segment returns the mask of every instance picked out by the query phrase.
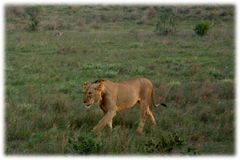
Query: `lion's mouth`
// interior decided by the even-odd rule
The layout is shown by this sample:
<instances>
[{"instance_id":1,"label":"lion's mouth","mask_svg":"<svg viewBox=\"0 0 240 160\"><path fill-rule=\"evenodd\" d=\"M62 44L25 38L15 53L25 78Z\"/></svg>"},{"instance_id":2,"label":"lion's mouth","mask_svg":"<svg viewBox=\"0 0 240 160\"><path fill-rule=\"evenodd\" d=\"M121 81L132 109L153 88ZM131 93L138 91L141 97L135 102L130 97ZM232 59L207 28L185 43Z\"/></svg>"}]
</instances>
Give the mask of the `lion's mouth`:
<instances>
[{"instance_id":1,"label":"lion's mouth","mask_svg":"<svg viewBox=\"0 0 240 160\"><path fill-rule=\"evenodd\" d=\"M86 103L85 108L89 109L93 106L91 104L87 104Z\"/></svg>"}]
</instances>

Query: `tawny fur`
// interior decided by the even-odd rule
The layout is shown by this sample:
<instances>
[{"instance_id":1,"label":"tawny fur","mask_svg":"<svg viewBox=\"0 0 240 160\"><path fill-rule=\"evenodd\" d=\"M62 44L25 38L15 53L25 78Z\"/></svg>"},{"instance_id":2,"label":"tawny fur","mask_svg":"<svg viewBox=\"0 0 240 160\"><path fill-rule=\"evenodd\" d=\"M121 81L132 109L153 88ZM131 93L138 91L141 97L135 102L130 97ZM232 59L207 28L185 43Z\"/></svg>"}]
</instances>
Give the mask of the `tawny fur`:
<instances>
[{"instance_id":1,"label":"tawny fur","mask_svg":"<svg viewBox=\"0 0 240 160\"><path fill-rule=\"evenodd\" d=\"M147 117L151 121L154 126L156 125L156 121L150 108L154 104L153 99L153 86L151 81L145 78L137 78L119 82L118 83L107 80L98 80L94 82L89 84L85 83L83 87L84 89L84 101L85 105L90 106L94 104L98 104L104 113L103 118L99 122L93 129L94 132L102 129L107 124L111 130L112 128L112 120L116 113L123 110L131 108L137 103L139 103L140 111L140 121L137 130L139 133L143 132L145 122Z\"/></svg>"}]
</instances>

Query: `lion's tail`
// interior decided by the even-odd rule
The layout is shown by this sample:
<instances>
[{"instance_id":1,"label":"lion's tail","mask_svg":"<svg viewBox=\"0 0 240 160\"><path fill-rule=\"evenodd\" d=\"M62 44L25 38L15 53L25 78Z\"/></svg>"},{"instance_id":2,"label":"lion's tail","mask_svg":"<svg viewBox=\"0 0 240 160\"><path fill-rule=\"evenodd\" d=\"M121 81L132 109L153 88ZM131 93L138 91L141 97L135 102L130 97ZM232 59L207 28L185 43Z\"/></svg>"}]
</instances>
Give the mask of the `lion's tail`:
<instances>
[{"instance_id":1,"label":"lion's tail","mask_svg":"<svg viewBox=\"0 0 240 160\"><path fill-rule=\"evenodd\" d=\"M154 90L152 89L151 95L152 101L152 105L155 107L159 107L161 104L163 107L167 107L168 106L164 103L159 104L155 104L154 99Z\"/></svg>"}]
</instances>

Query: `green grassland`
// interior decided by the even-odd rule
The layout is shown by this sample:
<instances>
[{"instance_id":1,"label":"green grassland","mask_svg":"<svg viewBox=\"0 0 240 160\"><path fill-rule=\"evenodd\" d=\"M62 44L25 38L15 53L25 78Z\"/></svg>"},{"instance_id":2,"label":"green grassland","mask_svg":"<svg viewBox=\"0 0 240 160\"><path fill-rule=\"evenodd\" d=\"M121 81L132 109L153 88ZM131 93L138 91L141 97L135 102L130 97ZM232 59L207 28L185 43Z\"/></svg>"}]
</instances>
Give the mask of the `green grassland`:
<instances>
[{"instance_id":1,"label":"green grassland","mask_svg":"<svg viewBox=\"0 0 240 160\"><path fill-rule=\"evenodd\" d=\"M38 23L34 31L30 31L29 26L31 21L26 11L30 7L18 6L5 6L5 13L5 136L5 154L114 154L203 155L234 155L235 149L234 67L234 6L63 6L35 6L38 10L36 17ZM86 81L90 82L99 79L118 81L140 76L148 78L153 82L155 90L155 101L159 103L166 103L168 107L151 108L158 124L156 129L151 129L151 123L147 122L144 133L140 135L135 132L139 119L139 111L137 106L130 110L121 112L113 119L113 131L111 133L106 126L101 133L96 135L91 133L91 129L95 126L103 115L99 107L94 107L89 110L85 109L82 103L82 84ZM155 30L157 19L160 13L173 13L177 31L166 35L158 35ZM200 37L194 33L194 26L202 21L210 22L211 26L206 36ZM57 31L63 32L63 36L56 36Z\"/></svg>"}]
</instances>

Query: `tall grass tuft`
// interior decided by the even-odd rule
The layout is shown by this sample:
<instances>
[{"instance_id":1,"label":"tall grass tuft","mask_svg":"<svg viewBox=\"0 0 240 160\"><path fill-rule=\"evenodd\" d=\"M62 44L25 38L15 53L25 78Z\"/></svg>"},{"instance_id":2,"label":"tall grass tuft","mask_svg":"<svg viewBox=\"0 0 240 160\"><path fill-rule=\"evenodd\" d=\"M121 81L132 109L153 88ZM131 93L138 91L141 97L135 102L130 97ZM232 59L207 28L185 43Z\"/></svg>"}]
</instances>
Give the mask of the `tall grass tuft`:
<instances>
[{"instance_id":1,"label":"tall grass tuft","mask_svg":"<svg viewBox=\"0 0 240 160\"><path fill-rule=\"evenodd\" d=\"M202 37L202 36L206 35L210 27L209 23L205 22L201 22L199 23L195 26L194 30L197 35Z\"/></svg>"},{"instance_id":2,"label":"tall grass tuft","mask_svg":"<svg viewBox=\"0 0 240 160\"><path fill-rule=\"evenodd\" d=\"M98 152L101 146L100 143L98 143L92 134L85 134L83 133L74 138L70 138L68 141L72 148L76 153L83 154L93 154Z\"/></svg>"},{"instance_id":3,"label":"tall grass tuft","mask_svg":"<svg viewBox=\"0 0 240 160\"><path fill-rule=\"evenodd\" d=\"M174 33L176 30L176 25L174 17L174 15L170 13L164 12L162 13L160 13L159 12L157 21L156 26L156 33L159 35L166 35L172 33Z\"/></svg>"},{"instance_id":4,"label":"tall grass tuft","mask_svg":"<svg viewBox=\"0 0 240 160\"><path fill-rule=\"evenodd\" d=\"M39 16L38 18L39 14L39 8L35 6L30 6L32 7L27 7L26 10L26 12L29 17L29 22L28 27L30 31L36 31L38 28L39 20Z\"/></svg>"}]
</instances>

